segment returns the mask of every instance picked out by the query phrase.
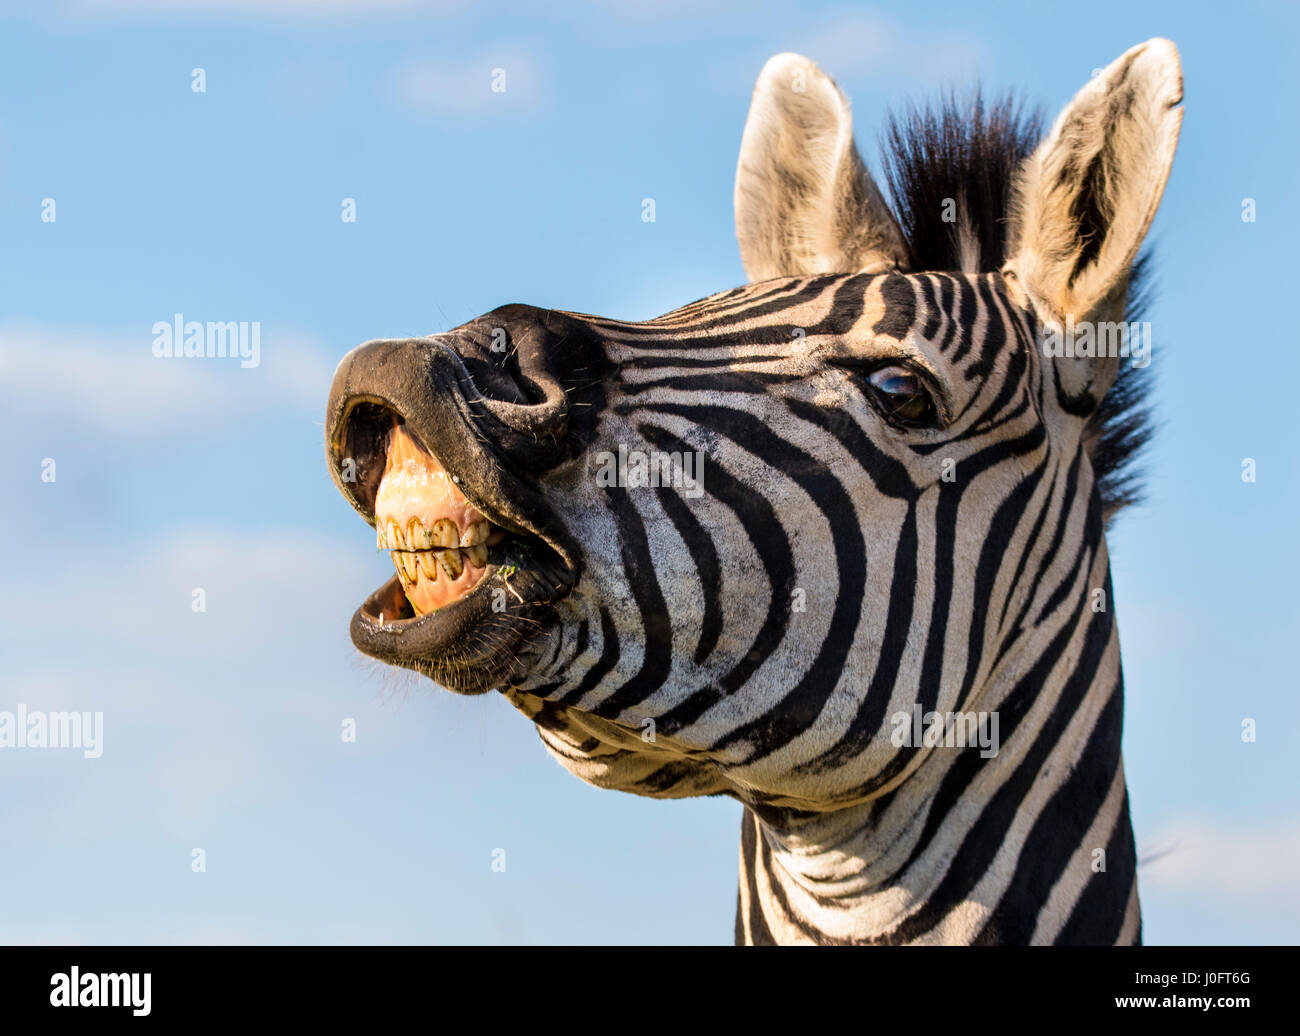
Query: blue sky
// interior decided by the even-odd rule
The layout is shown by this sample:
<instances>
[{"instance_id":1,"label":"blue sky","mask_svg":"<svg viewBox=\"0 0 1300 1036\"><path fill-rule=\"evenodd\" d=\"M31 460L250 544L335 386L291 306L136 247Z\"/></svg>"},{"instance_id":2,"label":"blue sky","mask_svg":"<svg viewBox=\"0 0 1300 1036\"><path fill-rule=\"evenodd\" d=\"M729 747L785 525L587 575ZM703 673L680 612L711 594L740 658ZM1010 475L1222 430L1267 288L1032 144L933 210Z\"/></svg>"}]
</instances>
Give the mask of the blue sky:
<instances>
[{"instance_id":1,"label":"blue sky","mask_svg":"<svg viewBox=\"0 0 1300 1036\"><path fill-rule=\"evenodd\" d=\"M499 699L461 699L361 659L346 637L352 609L391 569L332 485L323 464L322 415L333 364L367 338L441 331L509 301L643 319L743 281L730 214L733 170L753 79L771 53L795 49L819 61L853 99L859 144L870 162L886 108L977 77L1056 111L1095 69L1151 35L1173 38L1183 54L1187 105L1177 162L1155 227L1160 291L1151 313L1160 436L1148 457L1149 503L1121 519L1110 540L1128 690L1125 757L1140 855L1146 939L1151 942L1300 942L1300 694L1293 655L1300 633L1297 467L1290 390L1298 375L1296 322L1277 313L1295 298L1297 5L1246 2L1227 14L1187 3L1090 3L1084 12L1035 3L889 5L606 2L550 5L279 0L54 0L42 5L0 3L0 417L5 439L0 708L103 710L103 757L56 751L0 751L0 880L13 890L0 926L3 942L730 942L740 807L727 800L655 803L585 787L547 758L532 728ZM262 364L154 359L151 326L179 312L192 320L261 321ZM1258 741L1241 742L1242 718L1256 720ZM357 720L357 742L340 740L343 718ZM357 222L340 220L342 199L356 199ZM644 197L656 199L656 223L640 221ZM506 69L506 92L488 88L495 67ZM193 588L206 590L207 612L191 611ZM1242 459L1256 460L1257 482L1242 482ZM205 849L207 872L191 871L192 849ZM192 69L205 69L206 93L191 91ZM56 460L57 481L41 482L43 459Z\"/></svg>"}]
</instances>

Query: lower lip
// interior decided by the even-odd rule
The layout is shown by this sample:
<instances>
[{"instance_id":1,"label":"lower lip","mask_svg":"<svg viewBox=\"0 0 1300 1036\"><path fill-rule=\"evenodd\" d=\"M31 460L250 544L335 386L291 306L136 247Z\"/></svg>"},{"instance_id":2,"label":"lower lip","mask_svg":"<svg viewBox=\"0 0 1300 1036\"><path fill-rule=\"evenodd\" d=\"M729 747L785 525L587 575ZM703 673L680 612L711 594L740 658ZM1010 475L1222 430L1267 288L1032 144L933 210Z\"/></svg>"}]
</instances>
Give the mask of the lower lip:
<instances>
[{"instance_id":1,"label":"lower lip","mask_svg":"<svg viewBox=\"0 0 1300 1036\"><path fill-rule=\"evenodd\" d=\"M417 669L448 688L469 694L490 688L516 657L520 640L538 634L542 627L535 609L569 592L572 574L540 546L508 536L494 549L480 579L458 599L425 615L413 616L398 576L394 575L365 601L351 619L351 639L360 652L387 663ZM529 619L518 621L523 609L529 609Z\"/></svg>"},{"instance_id":2,"label":"lower lip","mask_svg":"<svg viewBox=\"0 0 1300 1036\"><path fill-rule=\"evenodd\" d=\"M407 597L400 576L394 575L368 599L357 612L357 616L377 629L400 633L404 630L427 620L446 615L460 608L479 591L500 566L489 564L485 569L479 570L477 581L454 600L423 614L409 614L414 610Z\"/></svg>"},{"instance_id":3,"label":"lower lip","mask_svg":"<svg viewBox=\"0 0 1300 1036\"><path fill-rule=\"evenodd\" d=\"M357 610L351 622L351 637L355 646L364 653L385 662L398 665L420 662L436 664L456 645L462 644L467 632L486 620L490 614L490 596L484 591L487 578L454 604L422 616L399 618L405 599L399 578L395 574Z\"/></svg>"}]
</instances>

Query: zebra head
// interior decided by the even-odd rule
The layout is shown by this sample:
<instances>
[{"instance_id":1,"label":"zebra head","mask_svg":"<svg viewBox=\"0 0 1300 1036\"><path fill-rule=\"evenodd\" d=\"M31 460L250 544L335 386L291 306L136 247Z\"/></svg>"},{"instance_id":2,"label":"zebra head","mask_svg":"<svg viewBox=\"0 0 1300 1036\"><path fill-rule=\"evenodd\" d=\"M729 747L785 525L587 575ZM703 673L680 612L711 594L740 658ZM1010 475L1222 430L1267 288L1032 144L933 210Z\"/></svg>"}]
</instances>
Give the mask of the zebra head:
<instances>
[{"instance_id":1,"label":"zebra head","mask_svg":"<svg viewBox=\"0 0 1300 1036\"><path fill-rule=\"evenodd\" d=\"M1132 444L1133 416L1107 394L1133 364L1114 349L1052 347L1083 326L1122 320L1136 255L1164 190L1180 125L1181 74L1174 46L1159 39L1134 48L1091 79L1043 136L1011 106L955 106L893 126L889 205L854 148L848 102L817 65L785 53L762 69L744 133L735 189L737 232L749 283L642 323L509 304L442 335L365 343L340 362L327 407L327 454L334 482L392 552L399 573L357 610L350 631L359 650L466 694L497 689L537 724L546 746L570 771L597 785L662 797L727 793L759 808L822 811L866 801L898 786L936 753L891 740L890 717L916 703L942 710L998 707L1051 649L1087 665L1113 650L1109 621L1096 652L1070 631L1096 619L1089 593L1109 590L1103 521L1118 501L1116 457ZM1058 678L1062 663L1038 672L1038 687Z\"/></svg>"}]
</instances>

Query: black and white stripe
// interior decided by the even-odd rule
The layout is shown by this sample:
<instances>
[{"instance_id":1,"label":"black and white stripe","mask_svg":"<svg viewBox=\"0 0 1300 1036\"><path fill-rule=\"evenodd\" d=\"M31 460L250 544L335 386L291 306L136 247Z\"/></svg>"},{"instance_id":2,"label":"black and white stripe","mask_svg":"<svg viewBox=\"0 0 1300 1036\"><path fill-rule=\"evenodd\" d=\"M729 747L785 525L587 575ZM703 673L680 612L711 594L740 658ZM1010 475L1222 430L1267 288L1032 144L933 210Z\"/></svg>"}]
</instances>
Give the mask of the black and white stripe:
<instances>
[{"instance_id":1,"label":"black and white stripe","mask_svg":"<svg viewBox=\"0 0 1300 1036\"><path fill-rule=\"evenodd\" d=\"M574 773L600 785L663 798L723 792L745 802L737 936L747 941L1114 941L1137 936L1132 842L1119 755L1122 685L1113 612L1091 610L1089 590L1110 587L1100 509L1083 445L1058 450L1040 417L1057 390L1032 346L1034 329L1009 302L996 275L927 274L807 278L767 283L719 296L641 325L594 321L620 379L597 439L647 450L705 450L704 496L693 501L674 488L586 490L592 479L576 467L549 497L591 551L550 656L509 698L539 723L545 743ZM929 354L965 390L943 435L886 437L851 372L814 366L813 360L847 340L869 355ZM927 711L998 711L1002 744L995 760L971 751L893 748L888 717L916 702ZM1094 848L1106 849L1106 871L1092 871ZM943 459L956 461L956 480L942 481ZM646 718L655 722L655 744L640 738Z\"/></svg>"},{"instance_id":2,"label":"black and white stripe","mask_svg":"<svg viewBox=\"0 0 1300 1036\"><path fill-rule=\"evenodd\" d=\"M1114 355L1039 347L1068 325L1133 319L1144 259L1136 258L1168 177L1180 123L1181 69L1172 43L1151 39L1094 75L1047 131L1012 104L954 103L887 128L887 202L854 148L848 102L821 69L799 55L779 54L760 73L742 143L735 193L737 232L749 283L640 324L508 305L434 340L381 341L341 368L331 400L388 400L436 438L447 467L500 497L512 486L565 553L567 582L533 575L541 596L518 595L519 618L468 608L409 629L452 629L469 647L423 657L382 649L422 673L488 672L469 688L496 686L537 725L547 749L572 773L595 785L661 798L727 794L743 803L736 940L753 943L1132 943L1141 939L1134 846L1121 753L1123 685L1106 546L1107 519L1134 494L1128 462L1145 439L1142 372ZM898 718L914 712L996 715L998 750L895 742ZM596 471L616 450L639 456L702 455L700 486L609 484Z\"/></svg>"}]
</instances>

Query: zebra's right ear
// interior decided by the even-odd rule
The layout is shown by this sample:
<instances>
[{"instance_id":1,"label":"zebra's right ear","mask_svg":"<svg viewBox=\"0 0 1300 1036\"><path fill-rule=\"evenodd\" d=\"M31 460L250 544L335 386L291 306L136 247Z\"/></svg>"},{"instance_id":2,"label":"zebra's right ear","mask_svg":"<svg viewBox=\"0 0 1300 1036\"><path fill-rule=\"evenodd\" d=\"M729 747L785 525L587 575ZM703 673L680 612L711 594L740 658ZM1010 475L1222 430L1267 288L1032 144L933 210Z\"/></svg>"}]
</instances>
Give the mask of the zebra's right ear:
<instances>
[{"instance_id":1,"label":"zebra's right ear","mask_svg":"<svg viewBox=\"0 0 1300 1036\"><path fill-rule=\"evenodd\" d=\"M865 168L853 142L850 105L834 83L812 60L786 52L768 60L756 83L741 146L734 195L736 227L743 264L751 282L779 277L833 273L878 272L905 267L906 255L898 225Z\"/></svg>"}]
</instances>

